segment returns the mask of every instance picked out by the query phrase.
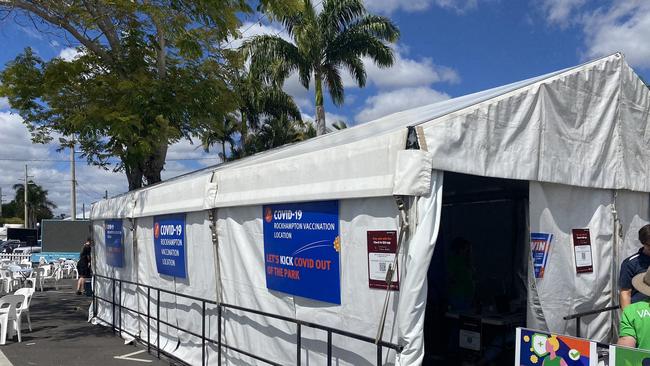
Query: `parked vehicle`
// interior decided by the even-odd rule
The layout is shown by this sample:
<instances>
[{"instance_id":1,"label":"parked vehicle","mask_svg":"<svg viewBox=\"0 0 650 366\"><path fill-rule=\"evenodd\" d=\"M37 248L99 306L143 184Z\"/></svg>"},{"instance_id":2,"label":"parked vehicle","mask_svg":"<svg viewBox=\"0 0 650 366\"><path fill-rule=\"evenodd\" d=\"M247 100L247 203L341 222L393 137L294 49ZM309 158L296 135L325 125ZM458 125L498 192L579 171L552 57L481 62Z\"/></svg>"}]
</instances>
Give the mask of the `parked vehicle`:
<instances>
[{"instance_id":1,"label":"parked vehicle","mask_svg":"<svg viewBox=\"0 0 650 366\"><path fill-rule=\"evenodd\" d=\"M41 246L30 246L26 243L21 243L19 246L13 249L13 253L16 254L25 254L40 253L42 249Z\"/></svg>"},{"instance_id":2,"label":"parked vehicle","mask_svg":"<svg viewBox=\"0 0 650 366\"><path fill-rule=\"evenodd\" d=\"M18 240L5 240L0 243L0 253L11 253L18 247L22 244L24 245L27 243L21 242Z\"/></svg>"}]
</instances>

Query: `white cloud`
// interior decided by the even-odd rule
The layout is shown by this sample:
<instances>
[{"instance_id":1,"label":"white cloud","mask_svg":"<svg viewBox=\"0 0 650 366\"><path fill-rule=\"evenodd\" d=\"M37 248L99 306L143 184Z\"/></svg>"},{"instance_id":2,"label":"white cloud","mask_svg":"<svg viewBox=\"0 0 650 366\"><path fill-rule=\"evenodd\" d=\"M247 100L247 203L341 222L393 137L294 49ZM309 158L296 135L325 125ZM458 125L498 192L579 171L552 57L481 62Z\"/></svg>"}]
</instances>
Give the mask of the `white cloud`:
<instances>
[{"instance_id":1,"label":"white cloud","mask_svg":"<svg viewBox=\"0 0 650 366\"><path fill-rule=\"evenodd\" d=\"M478 0L406 0L366 0L365 4L368 10L372 12L376 12L388 14L401 10L407 12L413 12L424 11L428 9L433 5L461 13L474 9L478 6Z\"/></svg>"},{"instance_id":2,"label":"white cloud","mask_svg":"<svg viewBox=\"0 0 650 366\"><path fill-rule=\"evenodd\" d=\"M19 183L24 176L25 163L27 164L30 179L47 190L49 199L57 205L56 213L70 214L70 200L71 183L69 159L69 150L55 152L56 145L32 144L30 134L19 115L0 111L0 172L0 186L4 195L3 202L8 202L14 198L13 185ZM76 166L77 194L77 214L81 213L84 203L88 212L91 203L102 198L107 190L110 197L128 190L127 178L123 172L113 172L112 167L107 170L94 166L89 166L83 161L77 160ZM165 179L220 162L213 151L207 155L198 145L192 145L187 141L182 141L171 146L168 153L168 161L162 174ZM176 159L201 159L205 157L215 158L203 160L173 160Z\"/></svg>"},{"instance_id":3,"label":"white cloud","mask_svg":"<svg viewBox=\"0 0 650 366\"><path fill-rule=\"evenodd\" d=\"M583 21L587 47L586 54L590 58L606 55L619 51L624 53L628 62L633 65L645 68L650 68L650 20L650 3L646 0L622 0L614 2L609 9L600 9L590 14L585 15Z\"/></svg>"},{"instance_id":4,"label":"white cloud","mask_svg":"<svg viewBox=\"0 0 650 366\"><path fill-rule=\"evenodd\" d=\"M552 24L556 24L566 26L570 21L574 11L578 9L585 4L586 0L543 0L540 4L544 12L548 22Z\"/></svg>"},{"instance_id":5,"label":"white cloud","mask_svg":"<svg viewBox=\"0 0 650 366\"><path fill-rule=\"evenodd\" d=\"M445 93L437 91L428 87L419 87L415 88L405 88L381 93L371 97L366 100L364 109L355 116L356 121L360 123L367 122L392 113L449 99L450 97Z\"/></svg>"},{"instance_id":6,"label":"white cloud","mask_svg":"<svg viewBox=\"0 0 650 366\"><path fill-rule=\"evenodd\" d=\"M62 59L63 60L68 62L73 61L82 55L84 53L75 48L69 47L65 48L60 51L58 56L57 57Z\"/></svg>"},{"instance_id":7,"label":"white cloud","mask_svg":"<svg viewBox=\"0 0 650 366\"><path fill-rule=\"evenodd\" d=\"M392 67L388 68L380 68L368 58L363 59L367 74L367 84L373 84L380 88L397 88L423 86L427 86L433 83L442 82L456 83L460 82L460 78L457 72L451 68L434 64L432 58L423 58L418 60L407 58L403 53L402 48L396 47L395 51L395 61ZM356 83L349 74L345 72L344 84L349 87L356 86Z\"/></svg>"},{"instance_id":8,"label":"white cloud","mask_svg":"<svg viewBox=\"0 0 650 366\"><path fill-rule=\"evenodd\" d=\"M6 110L10 108L10 105L7 97L0 97L0 111Z\"/></svg>"}]
</instances>

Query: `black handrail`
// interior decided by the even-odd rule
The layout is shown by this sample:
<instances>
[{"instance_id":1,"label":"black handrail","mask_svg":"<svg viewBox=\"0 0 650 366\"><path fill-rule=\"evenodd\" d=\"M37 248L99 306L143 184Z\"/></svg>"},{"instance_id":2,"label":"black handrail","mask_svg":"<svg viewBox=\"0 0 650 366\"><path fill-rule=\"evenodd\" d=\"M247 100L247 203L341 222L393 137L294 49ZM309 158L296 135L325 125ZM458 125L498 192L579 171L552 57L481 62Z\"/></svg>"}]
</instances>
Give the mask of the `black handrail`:
<instances>
[{"instance_id":1,"label":"black handrail","mask_svg":"<svg viewBox=\"0 0 650 366\"><path fill-rule=\"evenodd\" d=\"M620 308L620 305L611 306L579 313L568 315L562 318L565 320L569 320L576 319L576 337L580 337L580 321L582 317L592 315L599 314L603 312L616 310Z\"/></svg>"},{"instance_id":2,"label":"black handrail","mask_svg":"<svg viewBox=\"0 0 650 366\"><path fill-rule=\"evenodd\" d=\"M201 298L130 281L94 274L95 282L99 279L110 280L112 285L112 301L97 295L95 290L93 294L93 302L94 316L106 323L110 323L113 330L125 333L144 342L141 338L130 333L122 328L122 310L130 312L147 318L147 351L150 353L153 346L159 359L161 353L174 358L174 356L160 349L160 323L201 339L202 343L202 364L206 365L206 341L218 345L218 364L221 364L222 347L272 365L280 365L275 362L223 343L221 339L221 330L223 311L229 309L246 312L276 319L296 324L297 328L296 332L297 364L301 364L301 326L327 331L327 351L328 365L331 365L332 353L332 333L376 345L377 349L377 365L382 365L382 348L385 347L394 350L398 353L402 351L403 346L384 341L377 342L372 338L342 330L322 325L284 316ZM201 303L202 319L202 326L201 335L161 320L160 315L160 293L165 293L193 300ZM147 309L146 313L126 307L122 305L122 283L147 288ZM218 323L218 340L211 339L205 335L206 304L217 305ZM98 316L97 311L97 300L109 303L112 307L112 316L110 322ZM150 339L151 335L150 324L152 319L157 322L156 337L157 341L156 346L152 345ZM156 305L157 309L155 317L150 314L151 296L151 290L157 291ZM117 282L119 282L119 304L115 303ZM118 326L116 322L116 304L118 312Z\"/></svg>"}]
</instances>

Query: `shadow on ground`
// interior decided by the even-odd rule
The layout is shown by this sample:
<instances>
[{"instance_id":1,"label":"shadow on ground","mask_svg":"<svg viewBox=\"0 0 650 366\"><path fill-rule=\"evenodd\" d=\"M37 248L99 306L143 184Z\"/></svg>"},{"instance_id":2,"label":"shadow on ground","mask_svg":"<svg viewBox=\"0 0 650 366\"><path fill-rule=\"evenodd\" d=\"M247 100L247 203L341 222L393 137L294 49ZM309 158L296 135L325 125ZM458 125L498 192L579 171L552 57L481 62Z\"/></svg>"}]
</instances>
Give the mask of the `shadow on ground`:
<instances>
[{"instance_id":1,"label":"shadow on ground","mask_svg":"<svg viewBox=\"0 0 650 366\"><path fill-rule=\"evenodd\" d=\"M16 336L13 340L8 339L6 345L0 347L0 351L16 366L39 365L86 366L90 364L105 366L142 364L147 365L169 365L169 362L157 359L143 352L131 357L153 361L148 363L113 358L141 350L143 348L124 344L122 339L114 335L110 328L99 326L94 326L87 322L89 309L92 299L83 295L79 296L73 292L74 280L63 280L58 290L54 288L46 288L44 292L36 292L32 300L30 311L32 323L32 333L27 329L27 319L23 319L22 343L18 343Z\"/></svg>"}]
</instances>

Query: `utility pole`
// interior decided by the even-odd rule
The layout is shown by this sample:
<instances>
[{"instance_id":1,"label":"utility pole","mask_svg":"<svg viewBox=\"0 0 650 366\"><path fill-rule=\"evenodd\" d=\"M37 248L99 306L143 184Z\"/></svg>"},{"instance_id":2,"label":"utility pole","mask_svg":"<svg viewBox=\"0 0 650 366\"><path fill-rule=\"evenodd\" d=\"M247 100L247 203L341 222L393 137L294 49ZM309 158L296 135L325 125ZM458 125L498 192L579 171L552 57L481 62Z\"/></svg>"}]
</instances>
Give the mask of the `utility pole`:
<instances>
[{"instance_id":1,"label":"utility pole","mask_svg":"<svg viewBox=\"0 0 650 366\"><path fill-rule=\"evenodd\" d=\"M4 216L3 215L2 210L2 201L3 201L2 197L3 197L2 193L2 189L0 186L0 217Z\"/></svg>"},{"instance_id":2,"label":"utility pole","mask_svg":"<svg viewBox=\"0 0 650 366\"><path fill-rule=\"evenodd\" d=\"M75 166L75 162L74 141L71 145L70 153L71 167L71 220L76 220L76 187Z\"/></svg>"},{"instance_id":3,"label":"utility pole","mask_svg":"<svg viewBox=\"0 0 650 366\"><path fill-rule=\"evenodd\" d=\"M25 167L24 188L24 226L25 228L29 228L28 212L28 168L26 163Z\"/></svg>"}]
</instances>

